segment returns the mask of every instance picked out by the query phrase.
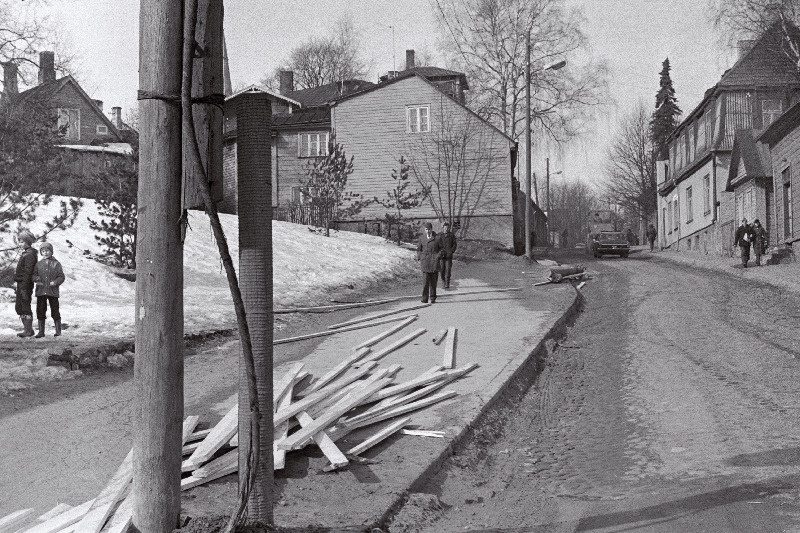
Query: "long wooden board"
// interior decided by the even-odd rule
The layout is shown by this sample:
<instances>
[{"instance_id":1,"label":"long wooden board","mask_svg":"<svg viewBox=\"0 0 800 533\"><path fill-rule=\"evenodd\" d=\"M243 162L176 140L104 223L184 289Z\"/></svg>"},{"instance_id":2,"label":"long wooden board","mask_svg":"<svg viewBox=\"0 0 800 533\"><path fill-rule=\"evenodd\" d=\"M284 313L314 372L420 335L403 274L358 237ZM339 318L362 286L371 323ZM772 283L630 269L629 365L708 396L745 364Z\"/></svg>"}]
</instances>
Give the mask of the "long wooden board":
<instances>
[{"instance_id":1,"label":"long wooden board","mask_svg":"<svg viewBox=\"0 0 800 533\"><path fill-rule=\"evenodd\" d=\"M199 467L213 456L215 452L224 445L229 442L238 429L238 401L223 417L214 427L198 448L194 451L190 457L183 462L182 467L182 472L191 471Z\"/></svg>"},{"instance_id":2,"label":"long wooden board","mask_svg":"<svg viewBox=\"0 0 800 533\"><path fill-rule=\"evenodd\" d=\"M395 314L402 313L428 307L432 304L428 303L425 303L423 304L419 304L412 306L371 315L336 324L329 326L329 329L338 329L355 324L374 320Z\"/></svg>"},{"instance_id":3,"label":"long wooden board","mask_svg":"<svg viewBox=\"0 0 800 533\"><path fill-rule=\"evenodd\" d=\"M36 518L37 520L43 522L63 513L67 511L73 507L69 504L63 503L59 503L51 509L45 513Z\"/></svg>"},{"instance_id":4,"label":"long wooden board","mask_svg":"<svg viewBox=\"0 0 800 533\"><path fill-rule=\"evenodd\" d=\"M103 489L87 512L76 525L75 530L81 533L99 533L111 513L113 508L133 479L133 449L127 455L109 482ZM188 429L185 422L183 435L188 436L192 428Z\"/></svg>"},{"instance_id":5,"label":"long wooden board","mask_svg":"<svg viewBox=\"0 0 800 533\"><path fill-rule=\"evenodd\" d=\"M126 533L132 523L133 513L133 497L129 495L129 496L123 499L118 506L109 519L106 525L101 531L104 533Z\"/></svg>"},{"instance_id":6,"label":"long wooden board","mask_svg":"<svg viewBox=\"0 0 800 533\"><path fill-rule=\"evenodd\" d=\"M390 298L388 299L360 302L337 304L324 306L318 306L294 308L280 308L272 310L274 314L282 314L302 312L314 313L325 312L378 305L386 303L391 303L396 301L400 298Z\"/></svg>"},{"instance_id":7,"label":"long wooden board","mask_svg":"<svg viewBox=\"0 0 800 533\"><path fill-rule=\"evenodd\" d=\"M381 442L407 425L411 419L411 417L407 417L389 425L385 428L370 437L358 445L350 449L347 453L351 455L358 455Z\"/></svg>"},{"instance_id":8,"label":"long wooden board","mask_svg":"<svg viewBox=\"0 0 800 533\"><path fill-rule=\"evenodd\" d=\"M353 364L365 357L372 349L368 347L364 347L356 350L351 356L347 357L321 377L311 386L310 391L315 391L320 389L335 379Z\"/></svg>"},{"instance_id":9,"label":"long wooden board","mask_svg":"<svg viewBox=\"0 0 800 533\"><path fill-rule=\"evenodd\" d=\"M293 385L297 377L303 369L305 365L301 361L293 365L273 386L273 406L276 410L281 398Z\"/></svg>"},{"instance_id":10,"label":"long wooden board","mask_svg":"<svg viewBox=\"0 0 800 533\"><path fill-rule=\"evenodd\" d=\"M279 470L285 467L286 450L280 450L275 446L275 442L286 437L288 435L289 427L289 423L287 420L276 425L274 429L273 444L273 470ZM291 387L279 400L280 403L276 406L277 410L284 409L288 407L291 403L292 389Z\"/></svg>"},{"instance_id":11,"label":"long wooden board","mask_svg":"<svg viewBox=\"0 0 800 533\"><path fill-rule=\"evenodd\" d=\"M371 354L365 359L354 365L364 364L371 361L376 361L384 357L390 353L406 345L427 331L425 328L421 328L383 348Z\"/></svg>"},{"instance_id":12,"label":"long wooden board","mask_svg":"<svg viewBox=\"0 0 800 533\"><path fill-rule=\"evenodd\" d=\"M24 533L55 533L76 523L89 511L95 500L93 499L73 508L29 529L24 530Z\"/></svg>"},{"instance_id":13,"label":"long wooden board","mask_svg":"<svg viewBox=\"0 0 800 533\"><path fill-rule=\"evenodd\" d=\"M0 519L0 533L11 533L15 531L25 522L34 515L35 512L34 508L28 508L13 512L1 518Z\"/></svg>"},{"instance_id":14,"label":"long wooden board","mask_svg":"<svg viewBox=\"0 0 800 533\"><path fill-rule=\"evenodd\" d=\"M217 470L212 474L204 478L200 478L192 475L182 479L181 482L181 491L186 490L207 483L235 472L238 470L238 459L224 468Z\"/></svg>"},{"instance_id":15,"label":"long wooden board","mask_svg":"<svg viewBox=\"0 0 800 533\"><path fill-rule=\"evenodd\" d=\"M293 342L315 338L330 335L347 331L351 331L384 324L400 320L404 320L407 316L397 316L388 318L374 322L358 324L334 330L330 330L308 334L282 339L273 340L273 345L277 345L285 343Z\"/></svg>"},{"instance_id":16,"label":"long wooden board","mask_svg":"<svg viewBox=\"0 0 800 533\"><path fill-rule=\"evenodd\" d=\"M315 442L328 460L333 468L340 468L346 466L349 462L347 458L324 431L320 431L313 436ZM314 424L315 420L306 412L300 412L297 417L301 427L308 427Z\"/></svg>"},{"instance_id":17,"label":"long wooden board","mask_svg":"<svg viewBox=\"0 0 800 533\"><path fill-rule=\"evenodd\" d=\"M432 341L435 345L439 345L448 333L448 330L445 328L437 333L432 339Z\"/></svg>"},{"instance_id":18,"label":"long wooden board","mask_svg":"<svg viewBox=\"0 0 800 533\"><path fill-rule=\"evenodd\" d=\"M388 337L407 326L412 322L417 319L417 315L411 315L402 322L383 332L363 342L354 348L357 349L373 346L382 340Z\"/></svg>"},{"instance_id":19,"label":"long wooden board","mask_svg":"<svg viewBox=\"0 0 800 533\"><path fill-rule=\"evenodd\" d=\"M232 463L238 463L239 450L232 450L219 457L208 462L204 466L193 471L191 476L199 478L205 478L213 475L216 471L227 468Z\"/></svg>"},{"instance_id":20,"label":"long wooden board","mask_svg":"<svg viewBox=\"0 0 800 533\"><path fill-rule=\"evenodd\" d=\"M452 369L455 367L455 351L457 328L451 326L447 328L446 339L442 364L445 368Z\"/></svg>"},{"instance_id":21,"label":"long wooden board","mask_svg":"<svg viewBox=\"0 0 800 533\"><path fill-rule=\"evenodd\" d=\"M438 297L466 296L479 294L494 293L499 293L517 291L522 289L518 287L511 287L509 288L483 289L463 291L445 291L438 293ZM401 297L398 299L415 299L420 298L419 294L411 295Z\"/></svg>"}]
</instances>

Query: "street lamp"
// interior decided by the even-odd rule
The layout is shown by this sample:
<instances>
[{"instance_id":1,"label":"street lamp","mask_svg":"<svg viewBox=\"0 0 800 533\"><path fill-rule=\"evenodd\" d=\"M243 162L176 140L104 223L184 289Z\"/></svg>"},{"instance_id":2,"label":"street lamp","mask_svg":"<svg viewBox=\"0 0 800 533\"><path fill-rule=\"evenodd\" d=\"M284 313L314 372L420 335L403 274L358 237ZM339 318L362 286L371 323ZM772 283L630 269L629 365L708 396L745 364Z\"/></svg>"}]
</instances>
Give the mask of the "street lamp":
<instances>
[{"instance_id":1,"label":"street lamp","mask_svg":"<svg viewBox=\"0 0 800 533\"><path fill-rule=\"evenodd\" d=\"M531 165L532 145L531 138L532 134L531 129L531 54L530 31L526 36L526 52L527 56L526 67L526 186L525 190L526 194L525 215L525 254L527 258L532 259L531 232L531 221L532 217L531 204ZM549 64L535 72L560 69L566 65L566 60L562 60ZM549 202L549 184L548 186L548 204Z\"/></svg>"}]
</instances>

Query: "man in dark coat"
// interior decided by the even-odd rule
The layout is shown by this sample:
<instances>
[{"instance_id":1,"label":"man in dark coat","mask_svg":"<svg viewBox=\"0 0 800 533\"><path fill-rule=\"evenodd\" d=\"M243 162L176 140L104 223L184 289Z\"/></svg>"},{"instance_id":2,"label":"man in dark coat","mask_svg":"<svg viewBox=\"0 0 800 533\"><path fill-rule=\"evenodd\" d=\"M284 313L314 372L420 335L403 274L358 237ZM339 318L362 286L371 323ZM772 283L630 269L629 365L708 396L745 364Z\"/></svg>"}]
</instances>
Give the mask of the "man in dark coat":
<instances>
[{"instance_id":1,"label":"man in dark coat","mask_svg":"<svg viewBox=\"0 0 800 533\"><path fill-rule=\"evenodd\" d=\"M654 243L657 236L657 232L654 226L650 223L646 232L646 236L649 242L651 253L654 249Z\"/></svg>"},{"instance_id":2,"label":"man in dark coat","mask_svg":"<svg viewBox=\"0 0 800 533\"><path fill-rule=\"evenodd\" d=\"M425 230L424 234L420 237L417 247L417 259L420 263L421 270L424 276L424 285L421 302L428 303L429 295L431 303L435 303L437 295L436 292L438 277L438 265L442 248L440 240L432 228L432 224L429 222L424 225Z\"/></svg>"},{"instance_id":3,"label":"man in dark coat","mask_svg":"<svg viewBox=\"0 0 800 533\"><path fill-rule=\"evenodd\" d=\"M33 281L34 270L38 260L38 251L31 247L35 239L31 232L24 230L18 234L18 240L22 243L23 251L16 267L15 274L16 289L15 294L15 311L20 316L24 330L16 335L20 337L30 337L34 335L33 326L32 295L34 286Z\"/></svg>"},{"instance_id":4,"label":"man in dark coat","mask_svg":"<svg viewBox=\"0 0 800 533\"><path fill-rule=\"evenodd\" d=\"M444 222L442 226L443 230L439 236L442 248L440 263L440 269L441 279L444 284L444 288L449 288L450 284L452 268L453 255L457 248L457 239L452 231L448 222Z\"/></svg>"},{"instance_id":5,"label":"man in dark coat","mask_svg":"<svg viewBox=\"0 0 800 533\"><path fill-rule=\"evenodd\" d=\"M734 246L739 246L741 251L742 268L747 268L750 255L750 248L752 240L752 229L747 223L747 219L743 218L740 226L736 229Z\"/></svg>"},{"instance_id":6,"label":"man in dark coat","mask_svg":"<svg viewBox=\"0 0 800 533\"><path fill-rule=\"evenodd\" d=\"M767 244L767 235L765 230L758 219L755 219L751 228L752 230L752 240L753 252L755 256L755 262L756 266L761 266L761 257L765 252Z\"/></svg>"}]
</instances>

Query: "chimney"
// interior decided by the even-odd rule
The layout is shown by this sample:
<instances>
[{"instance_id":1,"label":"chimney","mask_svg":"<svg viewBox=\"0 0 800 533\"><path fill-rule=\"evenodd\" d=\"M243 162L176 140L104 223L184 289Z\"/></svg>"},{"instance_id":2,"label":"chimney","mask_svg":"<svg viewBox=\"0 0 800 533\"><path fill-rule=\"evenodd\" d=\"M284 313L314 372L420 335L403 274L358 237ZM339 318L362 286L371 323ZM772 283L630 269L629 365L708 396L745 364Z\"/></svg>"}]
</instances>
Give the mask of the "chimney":
<instances>
[{"instance_id":1,"label":"chimney","mask_svg":"<svg viewBox=\"0 0 800 533\"><path fill-rule=\"evenodd\" d=\"M737 41L738 55L738 59L742 59L753 47L756 41L752 39L748 39L746 40L741 40Z\"/></svg>"},{"instance_id":2,"label":"chimney","mask_svg":"<svg viewBox=\"0 0 800 533\"><path fill-rule=\"evenodd\" d=\"M413 49L409 50L406 50L406 65L405 69L407 70L411 69L415 67L415 53Z\"/></svg>"},{"instance_id":3,"label":"chimney","mask_svg":"<svg viewBox=\"0 0 800 533\"><path fill-rule=\"evenodd\" d=\"M102 112L103 109L103 101L98 99L93 99L93 101Z\"/></svg>"},{"instance_id":4,"label":"chimney","mask_svg":"<svg viewBox=\"0 0 800 533\"><path fill-rule=\"evenodd\" d=\"M289 70L280 70L279 73L279 91L281 95L285 95L294 90L293 75L293 71Z\"/></svg>"},{"instance_id":5,"label":"chimney","mask_svg":"<svg viewBox=\"0 0 800 533\"><path fill-rule=\"evenodd\" d=\"M38 83L39 85L56 79L55 74L54 55L54 51L44 51L40 53L40 57L38 79Z\"/></svg>"},{"instance_id":6,"label":"chimney","mask_svg":"<svg viewBox=\"0 0 800 533\"><path fill-rule=\"evenodd\" d=\"M117 129L122 129L121 107L114 106L111 110L111 121Z\"/></svg>"},{"instance_id":7,"label":"chimney","mask_svg":"<svg viewBox=\"0 0 800 533\"><path fill-rule=\"evenodd\" d=\"M4 98L8 98L18 94L18 65L14 62L9 61L2 63L3 71L3 94Z\"/></svg>"}]
</instances>

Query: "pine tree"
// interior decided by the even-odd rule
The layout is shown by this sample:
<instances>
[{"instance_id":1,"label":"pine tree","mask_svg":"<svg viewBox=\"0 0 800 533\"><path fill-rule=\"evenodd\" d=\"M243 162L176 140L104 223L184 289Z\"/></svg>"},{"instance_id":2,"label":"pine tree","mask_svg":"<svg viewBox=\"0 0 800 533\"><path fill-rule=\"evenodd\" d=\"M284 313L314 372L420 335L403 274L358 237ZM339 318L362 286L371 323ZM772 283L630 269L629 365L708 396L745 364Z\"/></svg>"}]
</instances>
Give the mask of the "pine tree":
<instances>
[{"instance_id":1,"label":"pine tree","mask_svg":"<svg viewBox=\"0 0 800 533\"><path fill-rule=\"evenodd\" d=\"M681 110L677 105L677 101L670 74L671 67L668 58L663 62L660 74L660 87L656 95L656 107L651 120L651 136L657 160L668 160L668 140L669 136L678 124L678 119L681 114Z\"/></svg>"},{"instance_id":2,"label":"pine tree","mask_svg":"<svg viewBox=\"0 0 800 533\"><path fill-rule=\"evenodd\" d=\"M390 237L392 226L396 226L396 239L398 246L401 242L401 232L403 216L402 212L411 209L418 207L425 201L430 191L428 187L412 192L408 191L410 172L411 168L403 156L398 159L399 169L392 169L391 176L395 183L395 188L386 192L386 199L381 200L376 196L373 201L388 209L393 209L394 213L387 212L385 215L388 231L387 238Z\"/></svg>"}]
</instances>

